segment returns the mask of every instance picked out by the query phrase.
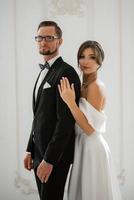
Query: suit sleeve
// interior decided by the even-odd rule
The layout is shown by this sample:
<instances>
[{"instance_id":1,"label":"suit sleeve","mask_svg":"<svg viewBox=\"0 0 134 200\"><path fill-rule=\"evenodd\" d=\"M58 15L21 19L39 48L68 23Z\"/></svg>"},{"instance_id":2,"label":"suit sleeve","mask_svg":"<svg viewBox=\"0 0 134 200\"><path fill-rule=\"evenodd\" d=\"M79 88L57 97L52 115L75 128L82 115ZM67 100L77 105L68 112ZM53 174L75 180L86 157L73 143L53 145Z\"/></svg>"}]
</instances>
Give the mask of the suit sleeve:
<instances>
[{"instance_id":1,"label":"suit sleeve","mask_svg":"<svg viewBox=\"0 0 134 200\"><path fill-rule=\"evenodd\" d=\"M58 89L58 85L57 87L56 92L56 101L57 107L56 105L57 113L57 122L55 130L51 140L49 144L45 153L44 158L45 161L54 165L58 163L58 162L61 158L65 150L69 143L70 139L74 133L74 127L75 121L68 107L64 102L60 96ZM63 77L67 77L68 78L70 83L74 83L75 90L76 96L76 100L77 104L78 104L80 96L80 81L77 74L74 69L66 69L63 73L61 77L59 78L58 83L60 83L60 79Z\"/></svg>"},{"instance_id":2,"label":"suit sleeve","mask_svg":"<svg viewBox=\"0 0 134 200\"><path fill-rule=\"evenodd\" d=\"M33 131L31 129L31 132L27 146L26 151L27 152L31 152L32 158L33 156L33 152L34 154L33 149Z\"/></svg>"}]
</instances>

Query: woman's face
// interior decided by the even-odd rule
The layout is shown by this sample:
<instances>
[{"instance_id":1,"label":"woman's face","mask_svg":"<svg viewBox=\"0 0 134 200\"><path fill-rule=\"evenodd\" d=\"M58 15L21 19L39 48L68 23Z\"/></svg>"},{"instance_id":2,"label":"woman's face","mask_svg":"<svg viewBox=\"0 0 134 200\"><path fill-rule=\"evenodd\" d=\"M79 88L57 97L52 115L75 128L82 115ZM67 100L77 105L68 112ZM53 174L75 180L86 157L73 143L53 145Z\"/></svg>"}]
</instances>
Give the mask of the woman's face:
<instances>
[{"instance_id":1,"label":"woman's face","mask_svg":"<svg viewBox=\"0 0 134 200\"><path fill-rule=\"evenodd\" d=\"M93 48L86 48L82 53L79 59L79 61L80 69L81 69L83 73L87 75L97 71L97 70L99 66L97 62L96 63L96 58L94 53L92 49Z\"/></svg>"}]
</instances>

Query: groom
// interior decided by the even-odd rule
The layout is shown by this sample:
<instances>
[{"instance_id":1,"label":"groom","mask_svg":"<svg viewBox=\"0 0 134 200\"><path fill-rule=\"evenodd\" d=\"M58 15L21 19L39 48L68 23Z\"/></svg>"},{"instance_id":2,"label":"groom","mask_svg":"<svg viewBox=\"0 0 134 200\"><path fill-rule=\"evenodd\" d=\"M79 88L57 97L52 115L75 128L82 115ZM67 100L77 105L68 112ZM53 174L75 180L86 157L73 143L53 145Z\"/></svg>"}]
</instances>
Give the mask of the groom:
<instances>
[{"instance_id":1,"label":"groom","mask_svg":"<svg viewBox=\"0 0 134 200\"><path fill-rule=\"evenodd\" d=\"M71 113L66 104L62 100L58 91L58 85L62 77L66 77L69 79L70 83L74 83L76 95L76 102L78 103L80 95L80 81L77 74L73 68L68 64L63 61L59 54L59 48L62 43L62 32L59 26L55 22L51 21L44 21L39 24L36 39L40 54L43 55L44 65L40 64L41 70L34 87L33 96L33 112L34 116L32 128L27 148L27 152L24 161L24 167L28 170L34 169L35 176L39 194L41 200L62 200L63 198L64 188L69 168L73 160L74 146L74 140L75 136L74 129L74 124L75 122Z\"/></svg>"}]
</instances>

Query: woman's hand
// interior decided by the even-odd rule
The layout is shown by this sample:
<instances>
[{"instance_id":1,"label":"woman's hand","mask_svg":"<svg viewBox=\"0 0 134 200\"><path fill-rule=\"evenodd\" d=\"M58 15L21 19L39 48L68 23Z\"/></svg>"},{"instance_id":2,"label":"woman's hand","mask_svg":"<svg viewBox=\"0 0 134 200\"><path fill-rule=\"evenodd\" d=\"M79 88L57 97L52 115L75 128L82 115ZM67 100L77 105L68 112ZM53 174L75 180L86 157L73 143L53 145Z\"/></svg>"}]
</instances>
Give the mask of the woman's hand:
<instances>
[{"instance_id":1,"label":"woman's hand","mask_svg":"<svg viewBox=\"0 0 134 200\"><path fill-rule=\"evenodd\" d=\"M75 95L74 84L71 84L71 86L67 78L65 77L63 77L60 81L60 85L58 85L59 92L61 97L65 103L69 106L73 104L74 102L75 104Z\"/></svg>"}]
</instances>

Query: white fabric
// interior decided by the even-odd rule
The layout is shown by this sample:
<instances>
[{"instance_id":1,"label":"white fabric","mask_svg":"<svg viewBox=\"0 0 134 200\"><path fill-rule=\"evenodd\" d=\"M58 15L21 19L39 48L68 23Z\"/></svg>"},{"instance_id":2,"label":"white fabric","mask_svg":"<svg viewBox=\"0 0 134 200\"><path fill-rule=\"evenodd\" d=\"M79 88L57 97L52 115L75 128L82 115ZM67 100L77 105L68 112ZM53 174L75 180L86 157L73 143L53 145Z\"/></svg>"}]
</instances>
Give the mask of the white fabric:
<instances>
[{"instance_id":1,"label":"white fabric","mask_svg":"<svg viewBox=\"0 0 134 200\"><path fill-rule=\"evenodd\" d=\"M38 90L40 86L48 71L48 69L46 68L43 70L42 71L40 74L38 81L36 85L35 94L35 100L36 100L38 92Z\"/></svg>"},{"instance_id":2,"label":"white fabric","mask_svg":"<svg viewBox=\"0 0 134 200\"><path fill-rule=\"evenodd\" d=\"M51 88L51 85L47 82L45 82L44 86L43 84L43 89Z\"/></svg>"},{"instance_id":3,"label":"white fabric","mask_svg":"<svg viewBox=\"0 0 134 200\"><path fill-rule=\"evenodd\" d=\"M47 61L48 62L50 67L51 67L54 62L61 56L59 55L58 55L53 58Z\"/></svg>"},{"instance_id":4,"label":"white fabric","mask_svg":"<svg viewBox=\"0 0 134 200\"><path fill-rule=\"evenodd\" d=\"M88 113L88 117L87 117L89 124L91 124L94 129L98 132L105 132L106 122L106 116L104 112L105 111L100 112L94 108L91 104L87 102L85 98L81 98L80 101L82 113L83 112L86 116L87 114L86 114L88 109L89 112ZM85 103L82 103L83 102Z\"/></svg>"},{"instance_id":5,"label":"white fabric","mask_svg":"<svg viewBox=\"0 0 134 200\"><path fill-rule=\"evenodd\" d=\"M37 85L36 83L35 96L35 100L36 100L38 92L38 90L47 73L48 71L48 69L46 68L43 70L42 71L38 80ZM48 61L46 62L48 62L50 67L51 67L54 62L61 56L58 55Z\"/></svg>"},{"instance_id":6,"label":"white fabric","mask_svg":"<svg viewBox=\"0 0 134 200\"><path fill-rule=\"evenodd\" d=\"M100 112L95 109L86 99L82 98L80 100L79 106L85 115L89 122L95 129L94 133L89 136L85 134L81 128L76 124L75 129L76 130L75 149L74 161L69 179L68 192L67 200L121 200L121 194L120 196L119 186L116 178L115 171L112 160L108 145L104 139L101 133L105 131L106 116L104 112Z\"/></svg>"}]
</instances>

